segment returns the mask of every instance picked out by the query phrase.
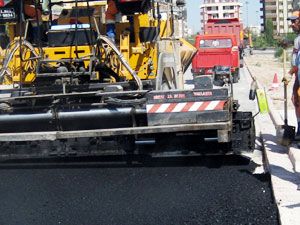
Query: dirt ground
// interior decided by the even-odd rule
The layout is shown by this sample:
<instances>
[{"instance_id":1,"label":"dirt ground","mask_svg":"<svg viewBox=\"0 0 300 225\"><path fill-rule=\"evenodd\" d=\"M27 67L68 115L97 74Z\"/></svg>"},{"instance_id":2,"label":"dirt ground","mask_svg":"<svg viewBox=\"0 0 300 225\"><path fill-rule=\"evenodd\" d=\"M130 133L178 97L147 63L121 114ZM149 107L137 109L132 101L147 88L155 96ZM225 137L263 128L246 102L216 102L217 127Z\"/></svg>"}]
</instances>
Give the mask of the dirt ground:
<instances>
[{"instance_id":1,"label":"dirt ground","mask_svg":"<svg viewBox=\"0 0 300 225\"><path fill-rule=\"evenodd\" d=\"M258 81L265 89L266 93L270 96L273 101L274 108L278 110L283 110L284 104L283 98L284 94L284 90L282 81L283 75L283 63L281 58L275 58L273 54L268 53L264 54L258 53L253 55L249 55L244 58L245 63L249 69L252 75L255 76ZM294 109L293 105L291 101L292 88L294 83L294 76L288 86L288 109ZM272 89L272 83L276 73L278 78L279 84L279 88ZM286 65L287 71L290 69L290 62L288 61Z\"/></svg>"}]
</instances>

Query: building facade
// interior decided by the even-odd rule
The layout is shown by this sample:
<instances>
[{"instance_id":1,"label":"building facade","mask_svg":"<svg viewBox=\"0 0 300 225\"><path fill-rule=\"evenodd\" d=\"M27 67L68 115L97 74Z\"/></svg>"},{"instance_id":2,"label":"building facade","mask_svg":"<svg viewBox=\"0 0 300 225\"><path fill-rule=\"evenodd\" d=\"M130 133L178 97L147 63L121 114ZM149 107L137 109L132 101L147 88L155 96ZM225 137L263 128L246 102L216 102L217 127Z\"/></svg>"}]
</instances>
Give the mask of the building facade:
<instances>
[{"instance_id":1,"label":"building facade","mask_svg":"<svg viewBox=\"0 0 300 225\"><path fill-rule=\"evenodd\" d=\"M241 4L239 0L203 0L203 4L200 6L201 30L202 32L203 30L204 24L206 23L208 19L215 19L234 18L238 18L242 21L242 12L241 7L242 9L242 2Z\"/></svg>"},{"instance_id":2,"label":"building facade","mask_svg":"<svg viewBox=\"0 0 300 225\"><path fill-rule=\"evenodd\" d=\"M262 20L264 21L262 25L264 31L266 27L266 22L267 20L271 20L273 25L273 33L276 35L282 35L291 32L290 23L287 19L291 14L292 12L292 8L293 0L259 0L262 4L261 12L262 10L263 12Z\"/></svg>"}]
</instances>

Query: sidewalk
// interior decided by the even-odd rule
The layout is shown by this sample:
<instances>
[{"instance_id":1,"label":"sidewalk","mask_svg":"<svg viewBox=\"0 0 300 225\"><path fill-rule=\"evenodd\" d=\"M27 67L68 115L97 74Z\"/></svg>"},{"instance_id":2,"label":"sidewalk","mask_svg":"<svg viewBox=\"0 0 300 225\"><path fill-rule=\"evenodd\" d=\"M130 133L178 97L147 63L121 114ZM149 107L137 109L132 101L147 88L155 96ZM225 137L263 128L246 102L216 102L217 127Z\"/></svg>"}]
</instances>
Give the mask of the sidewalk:
<instances>
[{"instance_id":1,"label":"sidewalk","mask_svg":"<svg viewBox=\"0 0 300 225\"><path fill-rule=\"evenodd\" d=\"M272 186L275 200L278 207L281 225L300 225L300 190L297 190L300 183L300 178L298 162L300 162L300 158L297 157L300 150L293 146L289 148L283 146L279 144L279 138L277 130L283 123L283 111L274 109L272 105L272 101L269 102L271 111L270 115L266 114L264 115L258 115L256 118L256 129L258 129L263 143L264 149L265 159L267 163L267 167L271 175ZM296 119L293 110L289 110L289 125L296 125ZM245 67L245 76L250 75L249 71Z\"/></svg>"}]
</instances>

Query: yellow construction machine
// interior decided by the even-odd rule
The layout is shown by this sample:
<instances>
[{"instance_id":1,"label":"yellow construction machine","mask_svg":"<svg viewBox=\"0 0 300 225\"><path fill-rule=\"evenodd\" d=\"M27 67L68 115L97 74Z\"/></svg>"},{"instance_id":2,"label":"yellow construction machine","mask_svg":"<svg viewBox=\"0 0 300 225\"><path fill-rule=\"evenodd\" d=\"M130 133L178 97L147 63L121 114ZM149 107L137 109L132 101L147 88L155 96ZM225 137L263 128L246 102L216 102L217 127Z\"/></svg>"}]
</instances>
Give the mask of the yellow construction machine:
<instances>
[{"instance_id":1,"label":"yellow construction machine","mask_svg":"<svg viewBox=\"0 0 300 225\"><path fill-rule=\"evenodd\" d=\"M68 6L55 22L58 25L52 25L52 15L48 16L48 21L41 17L36 19L32 18L22 22L7 25L10 32L11 42L7 49L4 65L1 75L1 83L5 85L20 84L33 84L42 80L60 77L54 70L63 69L73 64L63 76L68 78L72 72L72 77L84 77L89 80L113 83L117 81L126 81L135 80L139 89L143 89L141 80L152 80L157 77L158 61L165 54L169 54L177 60L175 70L180 71L181 80L176 86L182 86L182 72L189 62L191 57L195 52L194 48L182 39L176 41L169 39L174 31L174 22L170 17L164 20L159 20L149 13L141 13L142 7L140 1L117 1L120 11L131 16L133 25L127 20L117 23L117 44L103 35L104 23L103 13L105 13L106 1L79 1L58 1L60 5L64 4ZM168 3L163 4L157 3L156 7L162 7L166 10L170 10ZM110 72L109 76L98 67L106 67ZM22 35L18 27L23 22L24 28ZM53 7L58 4L50 1L48 6ZM41 8L39 2L35 2L35 8ZM144 7L150 10L150 1ZM30 30L39 21L40 25ZM156 41L159 37L166 40ZM128 12L128 6L134 6ZM80 68L74 68L74 64L78 67L80 63ZM20 51L24 54L20 58ZM35 35L29 34L36 31ZM169 80L170 84L174 81ZM77 71L79 69L86 71Z\"/></svg>"},{"instance_id":2,"label":"yellow construction machine","mask_svg":"<svg viewBox=\"0 0 300 225\"><path fill-rule=\"evenodd\" d=\"M118 154L123 152L127 154L144 153L146 144L154 144L149 152L169 151L166 146L172 145L180 149L192 146L192 151L198 153L203 150L199 141L211 136L216 138L217 142L232 146L234 132L253 132L253 123L248 114L235 116L231 114L234 104L227 88L213 89L209 83L202 82L193 89L186 90L184 74L197 50L183 39L178 31L181 10L184 5L184 0L114 0L121 17L116 23L116 38L112 40L106 36L106 23L104 14L107 9L107 1L75 0L54 1L38 0L28 1L0 0L0 24L5 25L10 41L6 48L0 75L0 158L97 155L113 148L109 144L114 143ZM249 126L243 130L236 128L233 133L233 121L242 121ZM247 141L246 145L251 149L254 142ZM234 148L238 149L242 145L237 143Z\"/></svg>"}]
</instances>

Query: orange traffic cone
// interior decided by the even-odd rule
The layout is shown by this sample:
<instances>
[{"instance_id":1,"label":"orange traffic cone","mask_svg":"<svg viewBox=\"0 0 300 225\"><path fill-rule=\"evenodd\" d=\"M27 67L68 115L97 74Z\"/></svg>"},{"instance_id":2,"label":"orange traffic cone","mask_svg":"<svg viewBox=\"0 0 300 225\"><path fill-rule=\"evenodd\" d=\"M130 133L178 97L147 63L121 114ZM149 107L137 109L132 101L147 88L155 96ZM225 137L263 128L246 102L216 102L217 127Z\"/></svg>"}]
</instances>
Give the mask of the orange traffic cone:
<instances>
[{"instance_id":1,"label":"orange traffic cone","mask_svg":"<svg viewBox=\"0 0 300 225\"><path fill-rule=\"evenodd\" d=\"M277 90L279 87L280 83L279 82L277 73L275 73L274 76L271 88L271 90Z\"/></svg>"}]
</instances>

